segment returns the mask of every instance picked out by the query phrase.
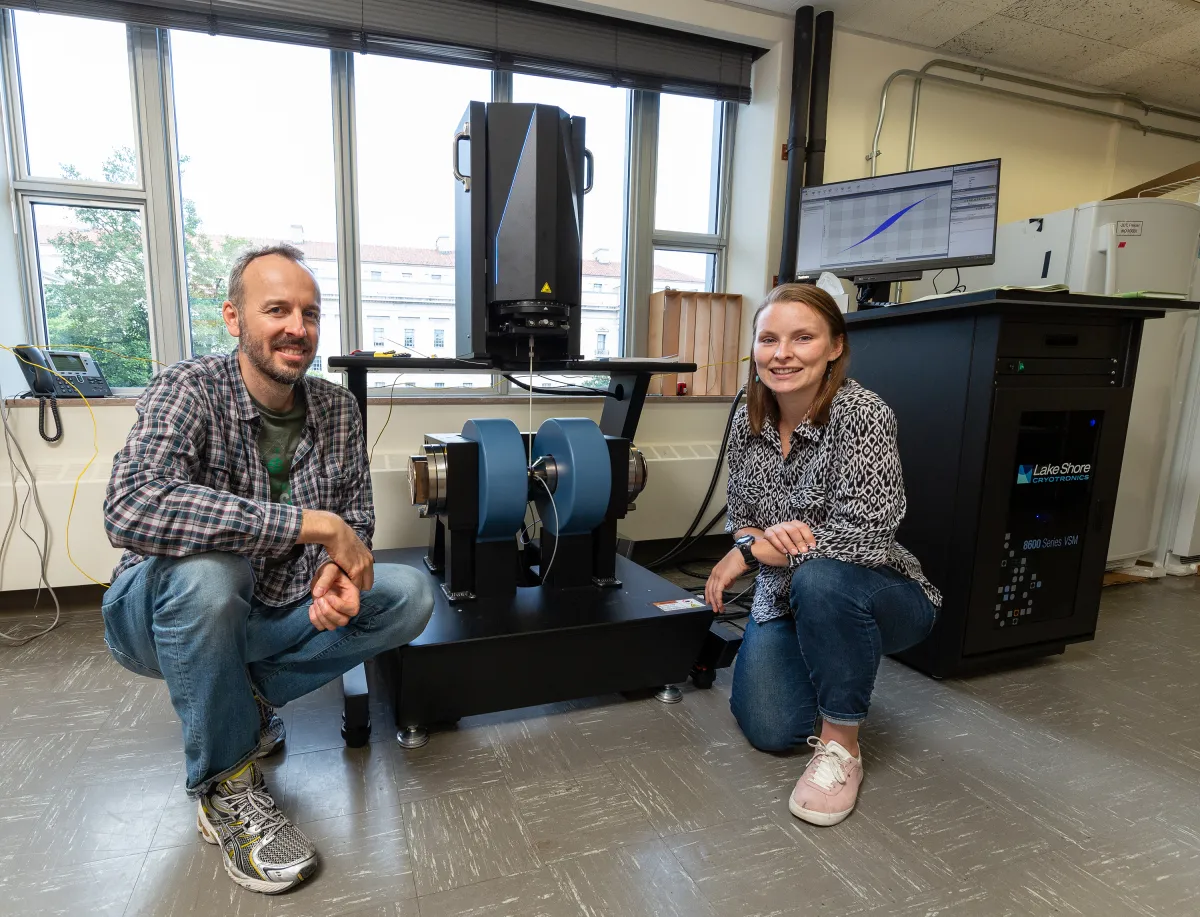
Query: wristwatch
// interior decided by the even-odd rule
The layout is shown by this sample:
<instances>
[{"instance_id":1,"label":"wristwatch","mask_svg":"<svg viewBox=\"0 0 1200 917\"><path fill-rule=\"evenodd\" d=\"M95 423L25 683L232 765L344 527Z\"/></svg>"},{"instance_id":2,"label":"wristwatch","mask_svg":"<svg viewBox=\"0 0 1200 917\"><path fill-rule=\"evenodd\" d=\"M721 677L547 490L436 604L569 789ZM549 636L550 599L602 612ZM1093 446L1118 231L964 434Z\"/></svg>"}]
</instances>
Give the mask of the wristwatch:
<instances>
[{"instance_id":1,"label":"wristwatch","mask_svg":"<svg viewBox=\"0 0 1200 917\"><path fill-rule=\"evenodd\" d=\"M740 552L744 560L749 567L754 567L758 566L758 561L752 551L752 546L757 540L755 535L751 534L747 534L735 539L734 544Z\"/></svg>"}]
</instances>

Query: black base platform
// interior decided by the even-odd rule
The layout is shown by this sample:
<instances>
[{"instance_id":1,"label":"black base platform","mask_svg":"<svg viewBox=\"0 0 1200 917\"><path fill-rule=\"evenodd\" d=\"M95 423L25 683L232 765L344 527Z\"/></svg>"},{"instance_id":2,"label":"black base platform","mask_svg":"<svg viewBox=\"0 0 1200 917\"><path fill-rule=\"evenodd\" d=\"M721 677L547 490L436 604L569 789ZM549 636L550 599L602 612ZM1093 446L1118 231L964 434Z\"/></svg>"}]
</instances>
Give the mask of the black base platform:
<instances>
[{"instance_id":1,"label":"black base platform","mask_svg":"<svg viewBox=\"0 0 1200 917\"><path fill-rule=\"evenodd\" d=\"M416 735L432 724L455 721L461 717L614 692L666 686L685 681L699 653L714 616L709 606L666 611L655 604L695 598L692 594L623 557L617 557L617 573L623 588L587 587L548 593L539 588L519 588L513 600L478 600L451 604L441 589L441 580L423 565L424 548L376 551L377 563L402 563L426 573L434 585L435 605L430 624L412 644L375 657L389 687L397 728Z\"/></svg>"}]
</instances>

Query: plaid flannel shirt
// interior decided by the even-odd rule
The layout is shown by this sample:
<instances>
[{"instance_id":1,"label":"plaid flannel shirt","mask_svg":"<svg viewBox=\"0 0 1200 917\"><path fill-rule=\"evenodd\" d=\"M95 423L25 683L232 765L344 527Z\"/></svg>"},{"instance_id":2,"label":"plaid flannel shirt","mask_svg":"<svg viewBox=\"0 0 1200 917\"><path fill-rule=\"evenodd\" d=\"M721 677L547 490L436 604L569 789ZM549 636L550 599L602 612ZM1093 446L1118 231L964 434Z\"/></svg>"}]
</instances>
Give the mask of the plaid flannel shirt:
<instances>
[{"instance_id":1,"label":"plaid flannel shirt","mask_svg":"<svg viewBox=\"0 0 1200 917\"><path fill-rule=\"evenodd\" d=\"M285 605L307 596L317 568L331 558L321 544L297 545L304 507L335 512L370 546L374 527L372 490L362 424L356 402L346 390L328 381L307 377L299 384L308 406L306 424L291 467L292 505L271 502L268 473L256 445L261 419L243 383L236 351L228 356L204 356L178 362L156 375L137 403L138 419L115 461L104 504L105 527L112 545L127 549L113 574L113 580L148 556L180 557L217 550L247 557L255 572L255 597L269 605Z\"/></svg>"}]
</instances>

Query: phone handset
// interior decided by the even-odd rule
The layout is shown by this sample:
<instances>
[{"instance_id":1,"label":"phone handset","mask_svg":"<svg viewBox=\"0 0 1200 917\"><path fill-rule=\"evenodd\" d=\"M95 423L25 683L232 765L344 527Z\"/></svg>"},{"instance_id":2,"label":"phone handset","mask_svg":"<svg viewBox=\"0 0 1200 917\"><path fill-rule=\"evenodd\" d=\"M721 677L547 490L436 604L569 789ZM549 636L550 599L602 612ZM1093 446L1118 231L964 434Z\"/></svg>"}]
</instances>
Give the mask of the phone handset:
<instances>
[{"instance_id":1,"label":"phone handset","mask_svg":"<svg viewBox=\"0 0 1200 917\"><path fill-rule=\"evenodd\" d=\"M39 398L39 433L42 439L51 444L62 440L63 430L57 402L53 375L50 370L47 354L43 348L31 345L19 345L13 348L17 356L30 387L30 391ZM54 421L55 431L52 435L46 431L46 403L49 402Z\"/></svg>"},{"instance_id":2,"label":"phone handset","mask_svg":"<svg viewBox=\"0 0 1200 917\"><path fill-rule=\"evenodd\" d=\"M56 391L46 352L43 348L32 345L18 345L13 348L20 360L32 393L36 395L45 395L54 396Z\"/></svg>"}]
</instances>

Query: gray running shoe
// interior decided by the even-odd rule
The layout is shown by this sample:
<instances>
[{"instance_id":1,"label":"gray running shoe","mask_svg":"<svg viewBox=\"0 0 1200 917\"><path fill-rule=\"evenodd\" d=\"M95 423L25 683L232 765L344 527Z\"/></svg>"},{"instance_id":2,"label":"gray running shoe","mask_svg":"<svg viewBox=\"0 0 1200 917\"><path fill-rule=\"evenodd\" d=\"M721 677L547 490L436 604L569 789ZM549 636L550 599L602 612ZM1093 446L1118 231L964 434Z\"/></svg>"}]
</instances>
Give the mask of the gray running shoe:
<instances>
[{"instance_id":1,"label":"gray running shoe","mask_svg":"<svg viewBox=\"0 0 1200 917\"><path fill-rule=\"evenodd\" d=\"M260 735L255 757L259 759L264 758L278 751L283 745L285 738L285 727L283 721L275 712L274 708L256 694L255 700L258 707L260 722Z\"/></svg>"},{"instance_id":2,"label":"gray running shoe","mask_svg":"<svg viewBox=\"0 0 1200 917\"><path fill-rule=\"evenodd\" d=\"M236 883L252 891L274 895L287 890L313 875L318 865L318 857L313 843L288 820L275 804L256 765L252 762L219 784L199 800L197 826L204 840L223 849L225 870Z\"/></svg>"}]
</instances>

